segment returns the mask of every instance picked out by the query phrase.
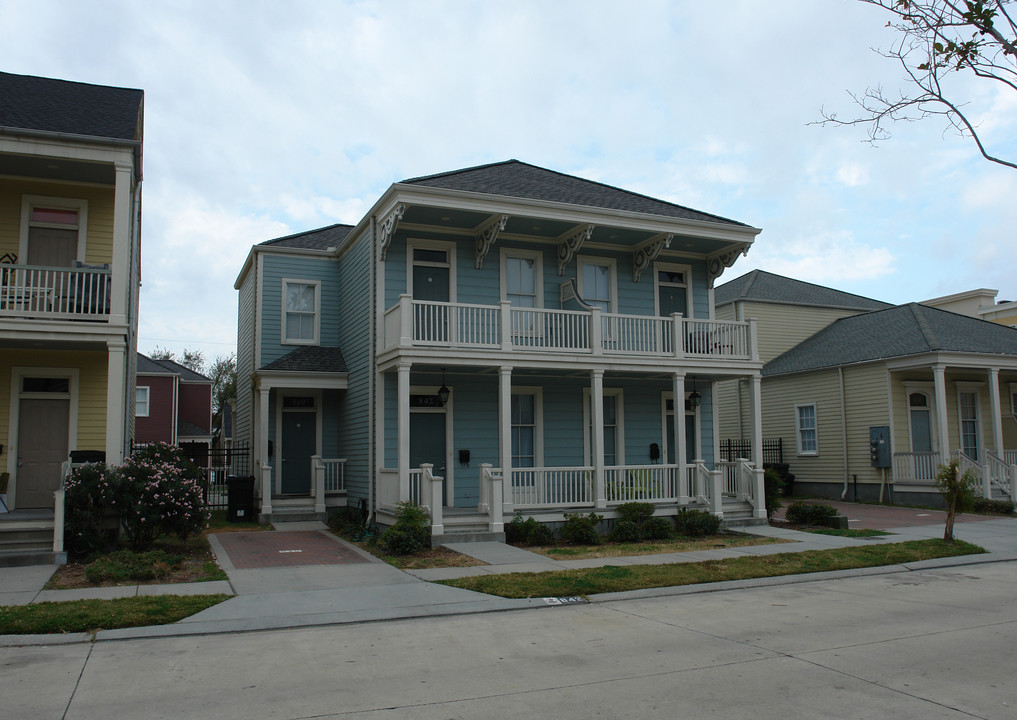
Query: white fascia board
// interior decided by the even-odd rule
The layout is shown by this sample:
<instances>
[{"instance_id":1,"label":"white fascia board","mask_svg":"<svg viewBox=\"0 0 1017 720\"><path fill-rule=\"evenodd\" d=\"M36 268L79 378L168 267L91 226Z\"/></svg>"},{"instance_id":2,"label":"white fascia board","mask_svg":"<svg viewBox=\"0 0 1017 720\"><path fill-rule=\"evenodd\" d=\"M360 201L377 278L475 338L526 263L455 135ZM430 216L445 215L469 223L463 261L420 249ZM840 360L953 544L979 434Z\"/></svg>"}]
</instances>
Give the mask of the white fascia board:
<instances>
[{"instance_id":1,"label":"white fascia board","mask_svg":"<svg viewBox=\"0 0 1017 720\"><path fill-rule=\"evenodd\" d=\"M949 368L979 369L985 371L991 368L1011 370L1017 370L1017 356L952 352L944 353L931 353L903 358L887 362L888 369L895 370L922 368L930 367L935 364L942 364Z\"/></svg>"},{"instance_id":2,"label":"white fascia board","mask_svg":"<svg viewBox=\"0 0 1017 720\"><path fill-rule=\"evenodd\" d=\"M604 210L565 203L498 196L487 194L407 185L394 183L388 189L354 228L340 246L339 252L369 225L371 217L384 218L399 204L405 204L465 210L484 213L518 215L535 218L570 221L580 224L616 226L656 233L668 232L750 245L762 229L744 225L663 217L658 215L616 210Z\"/></svg>"},{"instance_id":3,"label":"white fascia board","mask_svg":"<svg viewBox=\"0 0 1017 720\"><path fill-rule=\"evenodd\" d=\"M90 327L83 327L81 323L53 321L38 321L31 324L14 320L0 320L0 340L19 340L74 344L75 343L104 343L117 340L123 342L129 328L125 325L102 323L96 323Z\"/></svg>"},{"instance_id":4,"label":"white fascia board","mask_svg":"<svg viewBox=\"0 0 1017 720\"><path fill-rule=\"evenodd\" d=\"M257 389L287 388L292 389L348 389L348 373L339 373L279 371L269 371L259 370L254 373L255 385Z\"/></svg>"},{"instance_id":5,"label":"white fascia board","mask_svg":"<svg viewBox=\"0 0 1017 720\"><path fill-rule=\"evenodd\" d=\"M0 153L7 153L37 157L48 157L78 160L98 163L134 166L134 147L138 144L131 141L125 141L118 143L97 138L92 142L20 136L0 133Z\"/></svg>"},{"instance_id":6,"label":"white fascia board","mask_svg":"<svg viewBox=\"0 0 1017 720\"><path fill-rule=\"evenodd\" d=\"M239 290L244 278L253 265L255 256L259 253L263 254L284 255L302 257L333 258L335 253L330 250L322 250L307 248L277 247L260 245L254 245L249 252L238 276L233 286L235 290Z\"/></svg>"}]
</instances>

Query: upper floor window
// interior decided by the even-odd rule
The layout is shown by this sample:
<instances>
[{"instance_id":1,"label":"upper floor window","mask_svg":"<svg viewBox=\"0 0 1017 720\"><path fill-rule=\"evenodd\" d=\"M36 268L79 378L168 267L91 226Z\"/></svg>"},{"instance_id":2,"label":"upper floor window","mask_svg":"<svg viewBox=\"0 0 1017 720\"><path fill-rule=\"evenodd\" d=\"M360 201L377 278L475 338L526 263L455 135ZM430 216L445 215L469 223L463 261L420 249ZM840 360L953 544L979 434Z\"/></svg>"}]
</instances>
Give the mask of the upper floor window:
<instances>
[{"instance_id":1,"label":"upper floor window","mask_svg":"<svg viewBox=\"0 0 1017 720\"><path fill-rule=\"evenodd\" d=\"M48 267L72 267L76 260L85 260L85 228L87 220L87 201L74 199L36 196L24 196L22 206L22 222L19 258L21 264Z\"/></svg>"},{"instance_id":2,"label":"upper floor window","mask_svg":"<svg viewBox=\"0 0 1017 720\"><path fill-rule=\"evenodd\" d=\"M691 270L688 266L665 263L655 263L656 304L657 315L666 317L679 312L685 317L692 317L691 290Z\"/></svg>"},{"instance_id":3,"label":"upper floor window","mask_svg":"<svg viewBox=\"0 0 1017 720\"><path fill-rule=\"evenodd\" d=\"M816 417L816 404L796 405L796 418L798 451L798 455L818 455L817 415Z\"/></svg>"},{"instance_id":4,"label":"upper floor window","mask_svg":"<svg viewBox=\"0 0 1017 720\"><path fill-rule=\"evenodd\" d=\"M319 344L320 308L320 281L287 280L282 283L283 306L282 319L282 343L287 344Z\"/></svg>"},{"instance_id":5,"label":"upper floor window","mask_svg":"<svg viewBox=\"0 0 1017 720\"><path fill-rule=\"evenodd\" d=\"M503 298L511 303L515 307L533 308L542 306L542 268L541 257L539 253L516 250L505 250L502 255L503 269Z\"/></svg>"},{"instance_id":6,"label":"upper floor window","mask_svg":"<svg viewBox=\"0 0 1017 720\"><path fill-rule=\"evenodd\" d=\"M135 409L135 417L148 417L150 413L150 386L139 386L136 388Z\"/></svg>"},{"instance_id":7,"label":"upper floor window","mask_svg":"<svg viewBox=\"0 0 1017 720\"><path fill-rule=\"evenodd\" d=\"M602 258L580 257L578 261L578 290L584 302L592 306L598 307L604 312L616 312L616 291L615 264L614 260Z\"/></svg>"}]
</instances>

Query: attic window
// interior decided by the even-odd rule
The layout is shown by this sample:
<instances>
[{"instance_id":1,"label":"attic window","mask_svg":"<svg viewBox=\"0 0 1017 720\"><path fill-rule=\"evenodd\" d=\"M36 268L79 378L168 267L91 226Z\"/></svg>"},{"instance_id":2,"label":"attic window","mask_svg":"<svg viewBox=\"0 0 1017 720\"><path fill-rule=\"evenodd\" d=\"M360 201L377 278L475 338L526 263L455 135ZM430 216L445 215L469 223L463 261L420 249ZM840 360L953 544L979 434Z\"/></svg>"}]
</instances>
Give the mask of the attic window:
<instances>
[{"instance_id":1,"label":"attic window","mask_svg":"<svg viewBox=\"0 0 1017 720\"><path fill-rule=\"evenodd\" d=\"M78 211L74 209L51 208L33 207L31 213L31 224L38 224L57 225L71 227L77 227L78 223Z\"/></svg>"}]
</instances>

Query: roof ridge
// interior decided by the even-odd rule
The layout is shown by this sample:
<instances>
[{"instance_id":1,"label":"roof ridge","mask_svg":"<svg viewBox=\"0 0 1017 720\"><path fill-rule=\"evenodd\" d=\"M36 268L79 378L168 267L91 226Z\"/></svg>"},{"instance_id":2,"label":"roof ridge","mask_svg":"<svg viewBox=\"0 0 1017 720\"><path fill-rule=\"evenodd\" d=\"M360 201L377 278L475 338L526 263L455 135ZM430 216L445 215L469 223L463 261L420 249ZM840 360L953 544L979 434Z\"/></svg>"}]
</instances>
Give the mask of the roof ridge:
<instances>
[{"instance_id":1,"label":"roof ridge","mask_svg":"<svg viewBox=\"0 0 1017 720\"><path fill-rule=\"evenodd\" d=\"M355 225L344 223L335 223L321 227L303 231L270 239L258 244L265 245L296 238L320 232L334 228L341 227L354 228Z\"/></svg>"},{"instance_id":2,"label":"roof ridge","mask_svg":"<svg viewBox=\"0 0 1017 720\"><path fill-rule=\"evenodd\" d=\"M144 89L117 85L111 85L58 78L36 75L0 71L0 75L38 80L43 80L50 82L107 89L112 89L144 93Z\"/></svg>"}]
</instances>

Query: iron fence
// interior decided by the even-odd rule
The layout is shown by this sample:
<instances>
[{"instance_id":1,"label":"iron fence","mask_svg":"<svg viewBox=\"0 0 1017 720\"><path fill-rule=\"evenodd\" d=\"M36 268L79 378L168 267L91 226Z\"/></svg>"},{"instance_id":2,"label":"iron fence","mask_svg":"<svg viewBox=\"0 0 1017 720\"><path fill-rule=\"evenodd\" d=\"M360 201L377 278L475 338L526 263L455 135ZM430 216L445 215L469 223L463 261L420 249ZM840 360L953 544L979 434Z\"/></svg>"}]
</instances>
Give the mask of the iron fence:
<instances>
[{"instance_id":1,"label":"iron fence","mask_svg":"<svg viewBox=\"0 0 1017 720\"><path fill-rule=\"evenodd\" d=\"M227 478L231 476L250 476L252 466L248 442L239 442L230 447L222 448L212 448L200 443L183 443L181 448L190 461L200 468L202 476L202 488L206 506L209 510L226 510L228 505ZM145 446L136 444L132 449L132 453Z\"/></svg>"},{"instance_id":2,"label":"iron fence","mask_svg":"<svg viewBox=\"0 0 1017 720\"><path fill-rule=\"evenodd\" d=\"M726 461L733 461L739 458L751 459L751 442L747 440L736 440L728 439L721 442L720 450L721 458ZM763 461L765 465L783 463L782 438L763 439Z\"/></svg>"}]
</instances>

